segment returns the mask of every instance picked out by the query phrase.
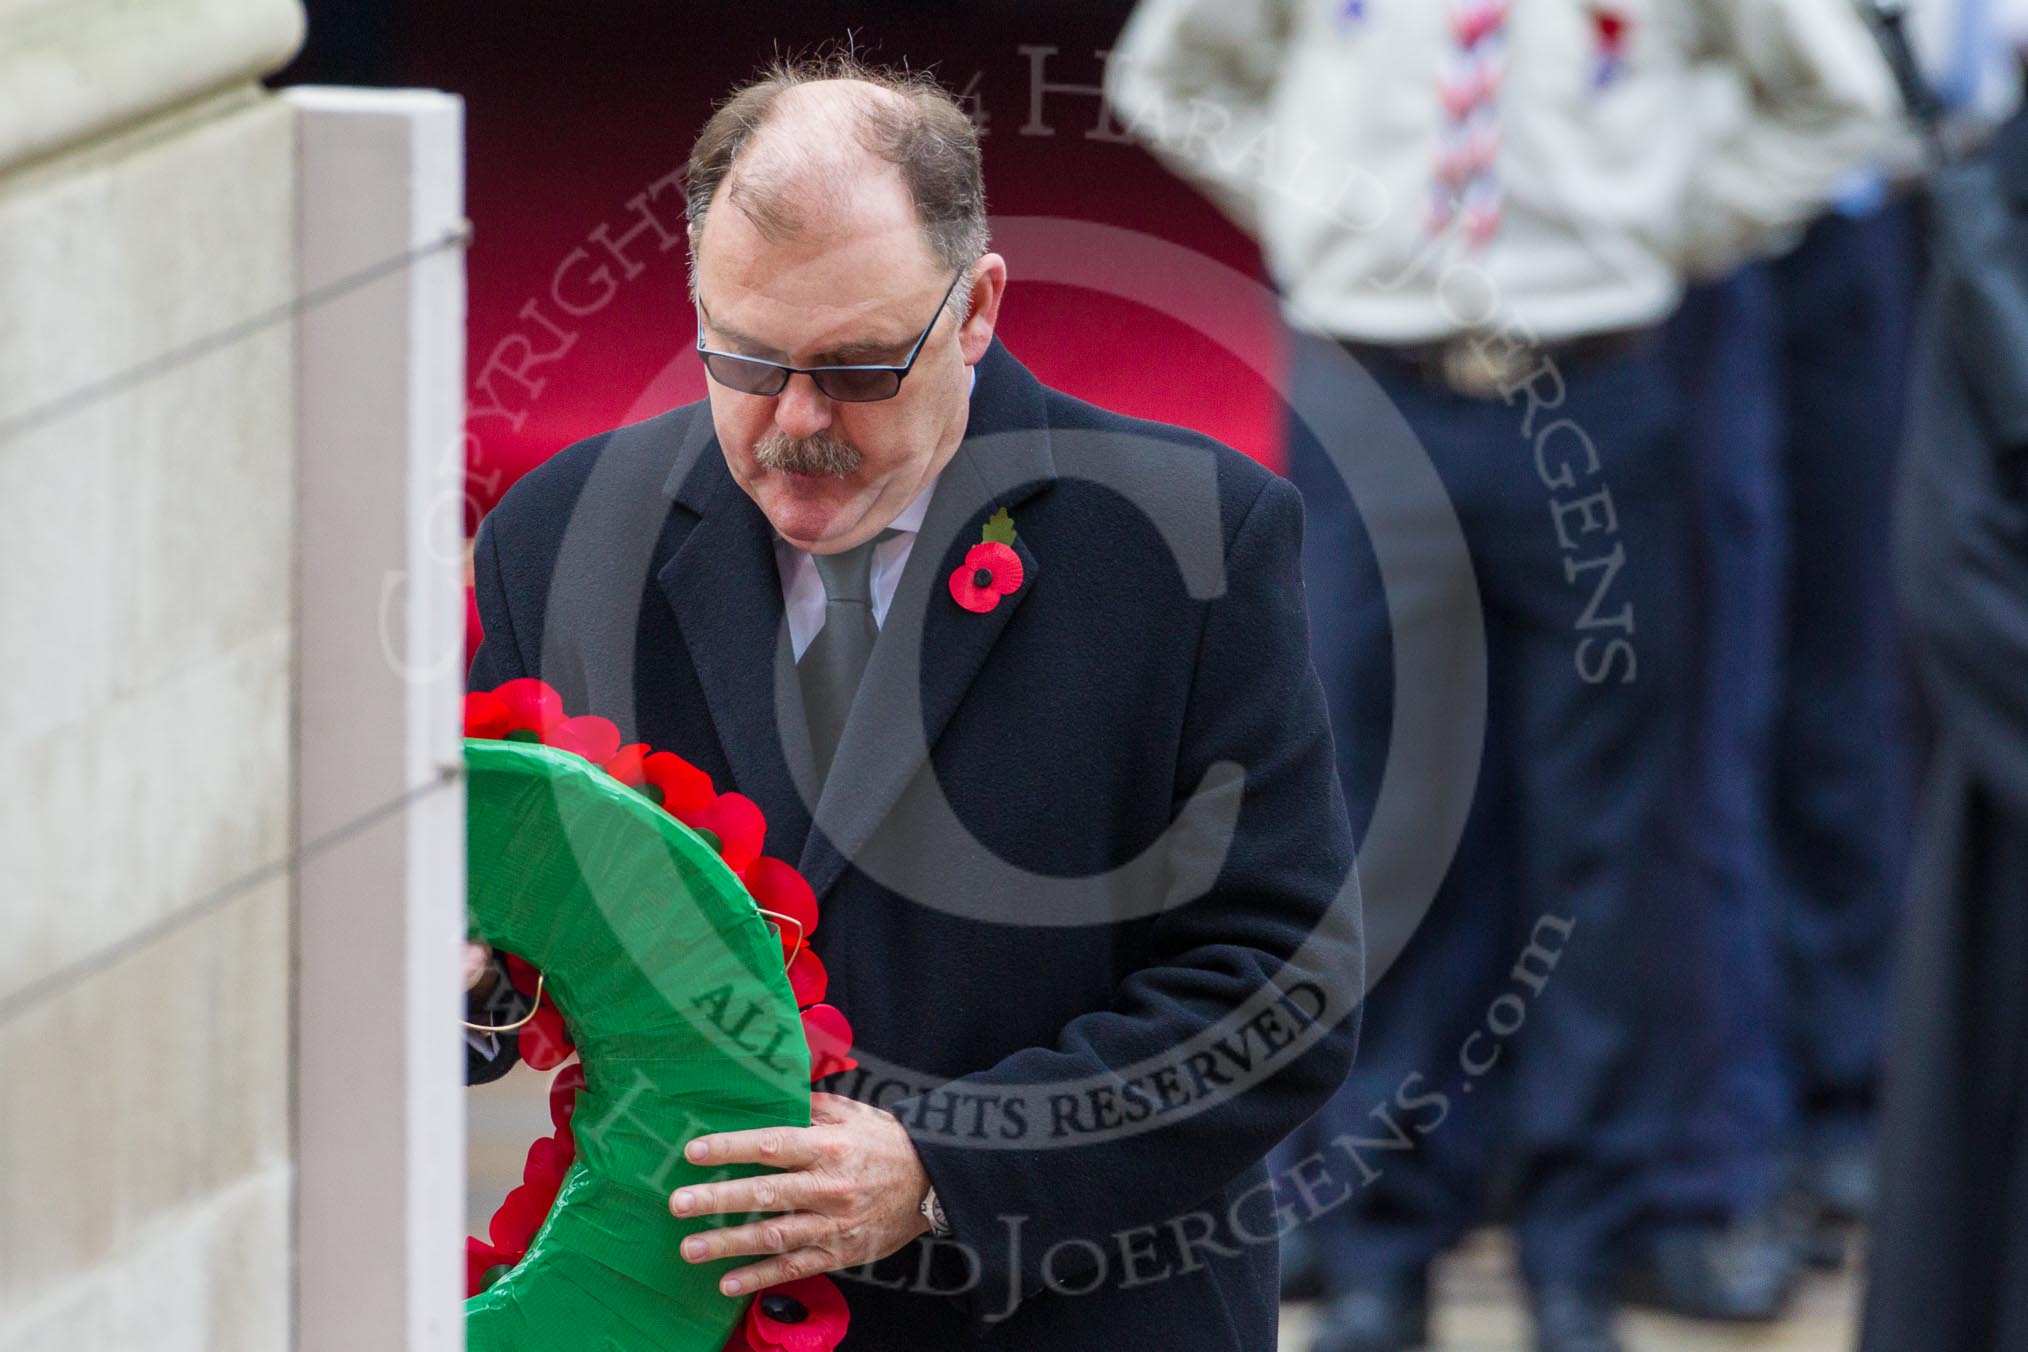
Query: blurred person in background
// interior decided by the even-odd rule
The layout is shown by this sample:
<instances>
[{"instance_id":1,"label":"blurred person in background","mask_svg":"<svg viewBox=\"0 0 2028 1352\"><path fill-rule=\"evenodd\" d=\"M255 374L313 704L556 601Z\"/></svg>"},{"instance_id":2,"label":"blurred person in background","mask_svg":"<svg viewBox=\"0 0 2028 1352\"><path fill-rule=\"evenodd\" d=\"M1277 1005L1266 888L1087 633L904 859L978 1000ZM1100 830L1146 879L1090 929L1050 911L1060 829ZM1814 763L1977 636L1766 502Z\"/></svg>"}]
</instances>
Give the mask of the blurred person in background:
<instances>
[{"instance_id":1,"label":"blurred person in background","mask_svg":"<svg viewBox=\"0 0 2028 1352\"><path fill-rule=\"evenodd\" d=\"M1711 275L1793 238L1888 134L1895 99L1880 56L1848 0L1557 0L1514 7L1492 0L1144 0L1115 50L1106 85L1122 121L1261 239L1294 344L1288 469L1307 501L1305 571L1313 630L1361 855L1376 973L1362 1058L1346 1088L1308 1127L1309 1140L1375 1142L1372 1172L1310 1227L1330 1300L1317 1352L1392 1352L1427 1340L1429 1264L1481 1217L1496 1166L1508 1183L1540 1350L1609 1352L1626 1245L1638 1233L1722 1228L1728 1201L1715 1175L1658 1203L1649 1180L1678 1139L1672 1120L1697 1099L1696 1058L1656 1056L1706 1004L1708 935L1684 916L1670 832L1688 730L1686 464L1659 328L1691 274ZM1483 604L1490 704L1473 812L1446 882L1419 927L1396 891L1416 842L1366 836L1389 746L1394 658ZM1386 485L1353 503L1332 460L1354 457L1378 418L1404 417L1433 462L1445 501ZM1468 570L1414 550L1381 566L1369 537L1416 538L1420 525L1454 510L1471 554ZM1474 786L1427 775L1408 787L1430 818ZM1497 1043L1484 1032L1496 1005L1508 1012ZM1441 694L1470 699L1468 673Z\"/></svg>"},{"instance_id":2,"label":"blurred person in background","mask_svg":"<svg viewBox=\"0 0 2028 1352\"><path fill-rule=\"evenodd\" d=\"M1905 873L1913 740L1888 543L1920 261L1913 209L1893 184L1910 166L1887 163L1855 174L1791 252L1694 288L1670 326L1671 350L1686 396L1698 578L1697 728L1687 793L1686 878L1717 962L1701 1027L1724 1036L1686 1040L1685 1054L1707 1059L1703 1100L1678 1121L1686 1141L1655 1181L1660 1197L1682 1184L1676 1171L1717 1171L1734 1220L1719 1234L1661 1234L1642 1295L1667 1307L1712 1318L1765 1319L1777 1313L1801 1259L1840 1260L1844 1224L1865 1219L1874 1195L1873 1126L1890 957ZM1959 137L1979 136L2019 97L2018 70L1992 28L1992 0L1929 0L1910 9L1910 33Z\"/></svg>"},{"instance_id":3,"label":"blurred person in background","mask_svg":"<svg viewBox=\"0 0 2028 1352\"><path fill-rule=\"evenodd\" d=\"M1896 535L1898 589L1934 728L1889 1022L1881 1121L1880 1184L1863 1329L1863 1352L1981 1352L2028 1347L2028 116L2016 114L1980 160L1941 169L1926 203L1933 269L1921 313ZM2028 44L2028 5L2013 0L1995 8L2015 51Z\"/></svg>"}]
</instances>

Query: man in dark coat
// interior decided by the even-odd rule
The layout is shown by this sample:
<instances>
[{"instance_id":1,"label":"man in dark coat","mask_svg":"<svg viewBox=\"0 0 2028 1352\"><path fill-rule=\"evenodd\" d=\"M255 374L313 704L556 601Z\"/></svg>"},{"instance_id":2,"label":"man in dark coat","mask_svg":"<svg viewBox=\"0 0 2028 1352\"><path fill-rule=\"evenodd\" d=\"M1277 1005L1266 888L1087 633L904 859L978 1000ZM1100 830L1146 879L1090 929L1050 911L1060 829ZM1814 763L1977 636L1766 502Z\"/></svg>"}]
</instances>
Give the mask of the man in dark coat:
<instances>
[{"instance_id":1,"label":"man in dark coat","mask_svg":"<svg viewBox=\"0 0 2028 1352\"><path fill-rule=\"evenodd\" d=\"M753 1256L727 1276L740 1293L824 1270L845 1277L854 1352L984 1346L1039 1349L1272 1348L1277 1314L1276 1237L1298 1218L1261 1159L1343 1081L1354 1045L1361 956L1350 838L1304 620L1298 495L1285 483L1203 436L1110 414L1045 388L992 336L1007 269L986 245L974 128L935 84L834 62L777 71L732 97L701 134L690 165L692 273L711 399L574 445L526 477L483 523L474 566L486 636L469 675L473 689L534 675L636 739L678 753L763 808L770 853L799 863L823 910L812 940L862 1065L822 1082L809 1128L705 1134L688 1144L693 1163L767 1162L782 1172L677 1188L675 1214L728 1216L688 1257ZM1349 1188L1321 1161L1300 1194L1311 1207ZM681 1142L684 1124L638 1124Z\"/></svg>"},{"instance_id":2,"label":"man in dark coat","mask_svg":"<svg viewBox=\"0 0 2028 1352\"><path fill-rule=\"evenodd\" d=\"M1866 1352L1981 1352L2028 1347L2028 116L2016 116L1981 161L1939 175L1933 201L1935 283L1919 341L1898 547L1903 607L1914 637L1937 727L1891 1016L1882 1119L1881 1188L1863 1330Z\"/></svg>"}]
</instances>

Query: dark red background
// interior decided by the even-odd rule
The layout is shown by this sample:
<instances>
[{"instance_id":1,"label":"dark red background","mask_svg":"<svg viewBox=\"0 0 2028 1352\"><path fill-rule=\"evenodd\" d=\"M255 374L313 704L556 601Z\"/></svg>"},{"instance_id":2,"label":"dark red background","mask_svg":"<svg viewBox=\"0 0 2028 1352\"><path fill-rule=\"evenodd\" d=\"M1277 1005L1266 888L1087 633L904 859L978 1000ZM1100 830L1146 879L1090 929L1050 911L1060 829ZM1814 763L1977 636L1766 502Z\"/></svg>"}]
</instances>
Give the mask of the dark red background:
<instances>
[{"instance_id":1,"label":"dark red background","mask_svg":"<svg viewBox=\"0 0 2028 1352\"><path fill-rule=\"evenodd\" d=\"M768 57L847 36L873 59L935 69L951 88L973 88L986 119L983 144L989 205L994 215L1051 215L1144 231L1256 274L1255 248L1202 199L1134 145L1087 138L1101 111L1091 95L1050 93L1041 111L1054 136L1021 135L1030 114L1032 60L1021 47L1052 47L1047 80L1091 85L1128 5L908 3L737 8L626 0L570 5L532 0L350 0L311 6L311 45L282 79L421 85L454 91L467 101L469 212L477 229L470 255L470 380L478 382L503 338L518 327L546 354L560 340L517 315L533 299L577 338L560 358L528 369L540 393L496 377L493 394L519 417L476 416L470 424L476 510L484 510L519 473L574 439L704 393L694 357L641 402L653 379L694 341L694 320L684 294L684 250L659 251L645 237L633 252L646 267L594 316L569 321L547 299L554 271L601 221L620 234L629 219L627 200L679 166L714 101ZM1266 300L1219 319L1220 333L1207 335L1128 300L1069 286L1023 281L1024 259L1012 255L1001 337L1044 382L1115 409L1197 427L1271 464L1279 464L1279 404L1234 352L1277 359L1276 325ZM666 221L680 218L680 200L670 193L657 211Z\"/></svg>"}]
</instances>

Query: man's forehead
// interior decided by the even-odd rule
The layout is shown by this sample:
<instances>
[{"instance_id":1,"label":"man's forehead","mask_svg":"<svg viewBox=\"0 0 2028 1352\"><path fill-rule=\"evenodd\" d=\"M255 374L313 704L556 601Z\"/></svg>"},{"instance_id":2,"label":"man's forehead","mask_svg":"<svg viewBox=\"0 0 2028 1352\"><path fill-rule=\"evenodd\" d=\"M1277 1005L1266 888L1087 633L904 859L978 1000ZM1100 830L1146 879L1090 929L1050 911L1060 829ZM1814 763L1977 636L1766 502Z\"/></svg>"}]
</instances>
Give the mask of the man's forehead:
<instances>
[{"instance_id":1,"label":"man's forehead","mask_svg":"<svg viewBox=\"0 0 2028 1352\"><path fill-rule=\"evenodd\" d=\"M815 256L774 250L739 260L738 266L719 267L708 250L700 255L697 299L708 325L721 335L785 350L801 350L857 343L912 344L927 317L925 294L942 282L924 248L924 257L897 259L884 251L825 251Z\"/></svg>"}]
</instances>

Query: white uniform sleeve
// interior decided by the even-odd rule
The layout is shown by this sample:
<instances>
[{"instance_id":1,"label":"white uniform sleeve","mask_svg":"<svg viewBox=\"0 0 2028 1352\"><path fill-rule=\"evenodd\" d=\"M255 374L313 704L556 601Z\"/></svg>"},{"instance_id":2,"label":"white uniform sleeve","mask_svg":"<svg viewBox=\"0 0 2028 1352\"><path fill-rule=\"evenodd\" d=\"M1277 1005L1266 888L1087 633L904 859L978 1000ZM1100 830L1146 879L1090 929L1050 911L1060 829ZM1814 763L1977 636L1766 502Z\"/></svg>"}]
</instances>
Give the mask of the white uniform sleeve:
<instances>
[{"instance_id":1,"label":"white uniform sleeve","mask_svg":"<svg viewBox=\"0 0 2028 1352\"><path fill-rule=\"evenodd\" d=\"M1776 250L1819 213L1853 170L1894 157L1898 141L1905 136L1898 96L1881 50L1851 0L1699 0L1711 58L1698 69L1696 113L1704 127L1707 150L1699 158L1684 208L1684 266L1693 276L1713 276L1756 254Z\"/></svg>"},{"instance_id":2,"label":"white uniform sleeve","mask_svg":"<svg viewBox=\"0 0 2028 1352\"><path fill-rule=\"evenodd\" d=\"M2016 50L2028 51L2028 0L1997 0L1995 7L1994 24L2001 42Z\"/></svg>"},{"instance_id":3,"label":"white uniform sleeve","mask_svg":"<svg viewBox=\"0 0 2028 1352\"><path fill-rule=\"evenodd\" d=\"M1289 0L1142 0L1114 47L1105 78L1106 98L1121 121L1172 169L1197 183L1243 229L1258 234L1256 191L1248 166L1259 166L1264 138L1270 134L1276 77L1290 33Z\"/></svg>"}]
</instances>

